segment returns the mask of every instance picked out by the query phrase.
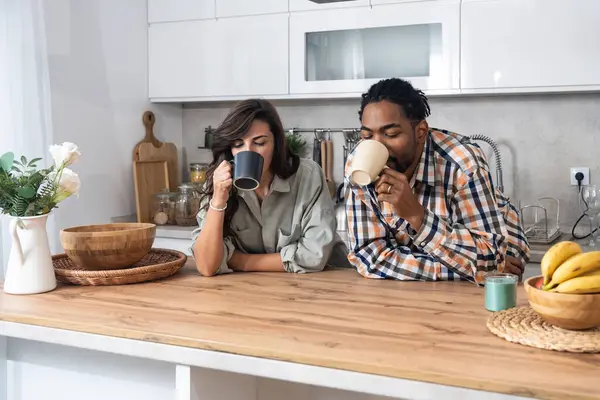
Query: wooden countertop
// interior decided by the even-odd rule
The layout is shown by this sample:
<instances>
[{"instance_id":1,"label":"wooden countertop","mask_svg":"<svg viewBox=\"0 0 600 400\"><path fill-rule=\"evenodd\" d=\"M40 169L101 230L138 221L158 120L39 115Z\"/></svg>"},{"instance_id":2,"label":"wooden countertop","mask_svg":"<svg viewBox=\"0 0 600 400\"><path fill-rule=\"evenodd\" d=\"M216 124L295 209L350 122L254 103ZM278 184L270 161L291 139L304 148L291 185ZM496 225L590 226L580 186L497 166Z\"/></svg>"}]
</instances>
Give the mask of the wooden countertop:
<instances>
[{"instance_id":1,"label":"wooden countertop","mask_svg":"<svg viewBox=\"0 0 600 400\"><path fill-rule=\"evenodd\" d=\"M39 295L21 296L8 295L0 291L0 320L198 348L361 372L532 397L555 399L600 399L600 355L557 353L509 343L491 334L484 325L489 314L484 307L483 289L468 283L437 283L378 281L363 278L353 271L328 271L309 275L279 274L234 274L208 278L201 277L187 266L180 273L164 281L136 285L103 287L60 286L55 291ZM519 294L519 304L528 304L521 286Z\"/></svg>"}]
</instances>

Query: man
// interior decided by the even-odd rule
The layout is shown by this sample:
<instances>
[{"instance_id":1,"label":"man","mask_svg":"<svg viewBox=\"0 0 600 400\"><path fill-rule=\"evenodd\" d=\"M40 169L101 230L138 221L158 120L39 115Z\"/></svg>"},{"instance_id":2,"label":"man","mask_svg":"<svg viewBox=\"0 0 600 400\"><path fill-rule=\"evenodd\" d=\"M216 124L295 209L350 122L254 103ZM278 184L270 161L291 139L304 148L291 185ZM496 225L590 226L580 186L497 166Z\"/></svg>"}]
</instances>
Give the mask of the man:
<instances>
[{"instance_id":1,"label":"man","mask_svg":"<svg viewBox=\"0 0 600 400\"><path fill-rule=\"evenodd\" d=\"M349 157L346 168L346 209L348 221L349 262L364 276L371 278L389 278L403 280L467 280L480 282L487 271L500 270L521 276L530 251L516 210L501 193L494 191L488 164L481 149L457 134L429 127L426 118L431 114L426 96L406 81L394 78L380 81L363 94L359 115L363 140L377 140L386 146L390 154L387 165L377 181L367 186L358 186L348 181L348 171L353 155Z\"/></svg>"}]
</instances>

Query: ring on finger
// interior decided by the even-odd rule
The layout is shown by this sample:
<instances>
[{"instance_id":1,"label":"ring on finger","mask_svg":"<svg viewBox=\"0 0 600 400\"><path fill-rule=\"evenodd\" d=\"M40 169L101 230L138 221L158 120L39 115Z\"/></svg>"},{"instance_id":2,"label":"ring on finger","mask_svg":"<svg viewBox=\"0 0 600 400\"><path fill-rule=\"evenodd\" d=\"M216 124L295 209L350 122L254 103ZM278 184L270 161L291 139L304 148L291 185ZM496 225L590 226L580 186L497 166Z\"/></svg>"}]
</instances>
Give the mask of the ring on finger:
<instances>
[{"instance_id":1,"label":"ring on finger","mask_svg":"<svg viewBox=\"0 0 600 400\"><path fill-rule=\"evenodd\" d=\"M392 189L392 185L389 185L388 187L387 194L390 194Z\"/></svg>"}]
</instances>

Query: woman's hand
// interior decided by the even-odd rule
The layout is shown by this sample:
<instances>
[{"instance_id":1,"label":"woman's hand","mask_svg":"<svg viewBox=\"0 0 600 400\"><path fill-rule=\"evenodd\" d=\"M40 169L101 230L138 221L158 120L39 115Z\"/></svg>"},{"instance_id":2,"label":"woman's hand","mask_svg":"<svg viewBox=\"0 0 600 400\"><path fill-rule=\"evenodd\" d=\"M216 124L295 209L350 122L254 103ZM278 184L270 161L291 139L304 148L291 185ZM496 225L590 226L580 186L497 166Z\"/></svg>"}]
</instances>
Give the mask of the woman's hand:
<instances>
[{"instance_id":1,"label":"woman's hand","mask_svg":"<svg viewBox=\"0 0 600 400\"><path fill-rule=\"evenodd\" d=\"M232 187L232 167L230 163L225 160L216 168L213 174L213 206L217 208L224 208L229 197L229 193Z\"/></svg>"}]
</instances>

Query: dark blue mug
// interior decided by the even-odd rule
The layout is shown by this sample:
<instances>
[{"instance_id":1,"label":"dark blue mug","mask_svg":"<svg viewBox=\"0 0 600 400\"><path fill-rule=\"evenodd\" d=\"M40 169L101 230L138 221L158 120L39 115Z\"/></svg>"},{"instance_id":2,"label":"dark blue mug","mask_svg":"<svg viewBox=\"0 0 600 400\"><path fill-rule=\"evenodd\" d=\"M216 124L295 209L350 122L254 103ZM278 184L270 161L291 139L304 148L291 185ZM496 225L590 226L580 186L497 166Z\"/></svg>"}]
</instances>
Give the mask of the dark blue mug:
<instances>
[{"instance_id":1,"label":"dark blue mug","mask_svg":"<svg viewBox=\"0 0 600 400\"><path fill-rule=\"evenodd\" d=\"M264 159L260 154L252 151L243 151L236 154L233 161L234 167L233 185L239 190L246 191L255 190L259 186L262 175Z\"/></svg>"}]
</instances>

